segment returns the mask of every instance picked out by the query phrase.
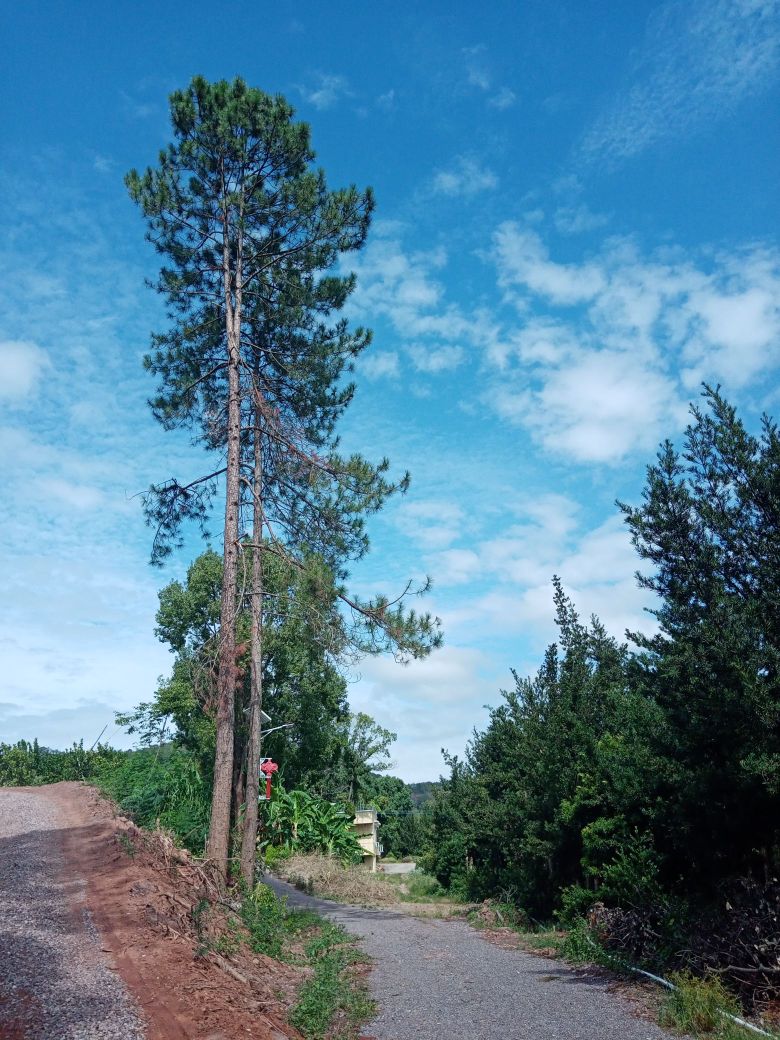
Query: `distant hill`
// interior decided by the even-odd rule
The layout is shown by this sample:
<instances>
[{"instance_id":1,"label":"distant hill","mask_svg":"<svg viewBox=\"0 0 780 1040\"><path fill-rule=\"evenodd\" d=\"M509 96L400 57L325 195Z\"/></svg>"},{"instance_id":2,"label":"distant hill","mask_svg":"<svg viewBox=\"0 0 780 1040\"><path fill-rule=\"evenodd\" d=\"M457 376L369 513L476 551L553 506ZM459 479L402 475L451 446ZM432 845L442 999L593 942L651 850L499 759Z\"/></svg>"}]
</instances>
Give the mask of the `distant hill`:
<instances>
[{"instance_id":1,"label":"distant hill","mask_svg":"<svg viewBox=\"0 0 780 1040\"><path fill-rule=\"evenodd\" d=\"M420 809L433 798L434 793L439 786L439 782L430 781L407 784L415 810Z\"/></svg>"}]
</instances>

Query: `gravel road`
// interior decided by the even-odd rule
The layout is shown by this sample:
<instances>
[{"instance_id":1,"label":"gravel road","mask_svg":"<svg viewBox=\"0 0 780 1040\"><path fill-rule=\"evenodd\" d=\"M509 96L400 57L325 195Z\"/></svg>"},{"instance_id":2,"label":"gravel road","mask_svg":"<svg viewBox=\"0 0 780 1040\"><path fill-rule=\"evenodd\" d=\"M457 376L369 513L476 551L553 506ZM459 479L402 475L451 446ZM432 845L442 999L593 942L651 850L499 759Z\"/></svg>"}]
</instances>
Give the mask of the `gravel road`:
<instances>
[{"instance_id":1,"label":"gravel road","mask_svg":"<svg viewBox=\"0 0 780 1040\"><path fill-rule=\"evenodd\" d=\"M416 918L386 911L343 906L307 896L280 880L268 877L264 880L292 906L310 907L363 938L363 948L375 960L370 985L380 1008L379 1015L365 1030L378 1040L668 1040L668 1035L651 1023L639 1019L619 995L608 992L605 982L581 976L561 963L490 944L465 922Z\"/></svg>"},{"instance_id":2,"label":"gravel road","mask_svg":"<svg viewBox=\"0 0 780 1040\"><path fill-rule=\"evenodd\" d=\"M61 810L43 792L0 788L0 1039L9 1040L143 1040L144 1032L127 991L100 945L100 941L84 905L84 881L65 874L60 835L69 825Z\"/></svg>"}]
</instances>

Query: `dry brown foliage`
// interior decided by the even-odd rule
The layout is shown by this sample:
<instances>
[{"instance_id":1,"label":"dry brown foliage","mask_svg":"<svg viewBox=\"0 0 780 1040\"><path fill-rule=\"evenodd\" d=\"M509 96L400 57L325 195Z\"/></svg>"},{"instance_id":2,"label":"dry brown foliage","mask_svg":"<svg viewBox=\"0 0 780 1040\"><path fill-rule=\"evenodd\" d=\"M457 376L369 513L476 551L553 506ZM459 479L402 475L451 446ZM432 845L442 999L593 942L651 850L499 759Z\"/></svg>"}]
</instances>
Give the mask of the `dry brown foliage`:
<instances>
[{"instance_id":1,"label":"dry brown foliage","mask_svg":"<svg viewBox=\"0 0 780 1040\"><path fill-rule=\"evenodd\" d=\"M367 906L379 905L386 906L398 903L398 890L378 874L374 874L361 866L345 866L337 859L317 854L299 854L276 864L274 870L291 883L310 894L319 895L343 903Z\"/></svg>"}]
</instances>

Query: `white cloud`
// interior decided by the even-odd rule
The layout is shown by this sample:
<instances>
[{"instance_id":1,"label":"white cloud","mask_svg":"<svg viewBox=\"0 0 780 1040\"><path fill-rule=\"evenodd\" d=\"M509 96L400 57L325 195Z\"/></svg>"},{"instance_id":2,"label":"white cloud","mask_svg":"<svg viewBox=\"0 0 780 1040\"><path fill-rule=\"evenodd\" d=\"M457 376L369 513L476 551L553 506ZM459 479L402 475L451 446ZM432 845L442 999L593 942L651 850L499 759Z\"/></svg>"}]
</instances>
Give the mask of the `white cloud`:
<instances>
[{"instance_id":1,"label":"white cloud","mask_svg":"<svg viewBox=\"0 0 780 1040\"><path fill-rule=\"evenodd\" d=\"M505 110L512 107L516 104L517 98L515 92L505 86L499 89L494 95L489 98L488 105L499 110Z\"/></svg>"},{"instance_id":2,"label":"white cloud","mask_svg":"<svg viewBox=\"0 0 780 1040\"><path fill-rule=\"evenodd\" d=\"M477 578L481 571L481 561L477 553L470 549L451 548L427 556L425 560L436 588L465 584Z\"/></svg>"},{"instance_id":3,"label":"white cloud","mask_svg":"<svg viewBox=\"0 0 780 1040\"><path fill-rule=\"evenodd\" d=\"M544 646L556 638L551 579L557 573L582 618L597 614L611 634L622 640L626 629L652 632L656 623L644 609L653 605L652 595L637 586L634 576L637 563L627 529L618 513L593 526L584 525L577 504L564 496L540 495L536 515L530 510L520 523L507 525L501 534L471 541L469 558L452 555L452 585L458 585L460 561L472 587L458 608L441 610L447 634L456 641L523 635L533 652L528 662L529 670L537 669ZM452 550L430 557L432 563L440 559L444 573Z\"/></svg>"},{"instance_id":4,"label":"white cloud","mask_svg":"<svg viewBox=\"0 0 780 1040\"><path fill-rule=\"evenodd\" d=\"M104 494L98 489L91 486L73 483L59 478L47 478L39 482L39 492L48 500L53 499L60 503L78 510L92 510L96 509L104 504Z\"/></svg>"},{"instance_id":5,"label":"white cloud","mask_svg":"<svg viewBox=\"0 0 780 1040\"><path fill-rule=\"evenodd\" d=\"M465 59L467 84L483 91L490 89L491 79L486 60L486 49L483 44L468 48L464 48L462 52Z\"/></svg>"},{"instance_id":6,"label":"white cloud","mask_svg":"<svg viewBox=\"0 0 780 1040\"><path fill-rule=\"evenodd\" d=\"M557 229L564 234L577 234L597 229L607 224L610 218L606 215L592 212L585 203L573 206L566 206L558 208L554 215L554 222Z\"/></svg>"},{"instance_id":7,"label":"white cloud","mask_svg":"<svg viewBox=\"0 0 780 1040\"><path fill-rule=\"evenodd\" d=\"M618 162L638 154L661 139L681 136L735 108L744 98L760 92L777 77L780 48L780 3L776 0L699 0L689 4L667 3L651 12L646 37L626 88L600 116L584 137L581 150L584 159Z\"/></svg>"},{"instance_id":8,"label":"white cloud","mask_svg":"<svg viewBox=\"0 0 780 1040\"><path fill-rule=\"evenodd\" d=\"M465 524L463 510L457 505L444 501L420 501L418 502L405 502L397 508L395 521L397 526L410 538L423 548L433 550L446 548L461 537L467 529Z\"/></svg>"},{"instance_id":9,"label":"white cloud","mask_svg":"<svg viewBox=\"0 0 780 1040\"><path fill-rule=\"evenodd\" d=\"M338 75L330 75L321 73L316 76L316 83L310 87L299 86L299 91L303 99L320 111L331 108L344 98L352 95L345 77Z\"/></svg>"},{"instance_id":10,"label":"white cloud","mask_svg":"<svg viewBox=\"0 0 780 1040\"><path fill-rule=\"evenodd\" d=\"M413 345L407 348L417 371L433 374L453 370L460 366L464 359L465 353L462 347L456 345L430 346Z\"/></svg>"},{"instance_id":11,"label":"white cloud","mask_svg":"<svg viewBox=\"0 0 780 1040\"><path fill-rule=\"evenodd\" d=\"M520 285L559 304L575 304L593 299L605 286L604 274L597 264L588 262L578 265L559 264L550 260L547 250L539 234L514 222L504 222L496 231L494 237L494 247L501 285Z\"/></svg>"},{"instance_id":12,"label":"white cloud","mask_svg":"<svg viewBox=\"0 0 780 1040\"><path fill-rule=\"evenodd\" d=\"M396 351L370 351L362 356L359 362L359 371L369 379L374 380L390 377L397 378L399 374L399 357Z\"/></svg>"},{"instance_id":13,"label":"white cloud","mask_svg":"<svg viewBox=\"0 0 780 1040\"><path fill-rule=\"evenodd\" d=\"M497 414L530 429L545 448L574 460L588 462L617 462L635 450L652 451L665 430L678 428L685 415L685 404L680 401L674 381L626 352L608 351L584 351L560 367L548 370L539 389L519 392L498 388L491 394Z\"/></svg>"},{"instance_id":14,"label":"white cloud","mask_svg":"<svg viewBox=\"0 0 780 1040\"><path fill-rule=\"evenodd\" d=\"M457 306L443 302L444 289L436 274L446 264L446 253L441 249L417 252L404 251L393 227L387 237L374 238L359 257L350 259L350 267L356 271L358 278L357 290L348 307L353 317L375 322L378 316L386 316L401 336L418 344L422 338L432 337L436 342L457 340L471 333L472 321Z\"/></svg>"},{"instance_id":15,"label":"white cloud","mask_svg":"<svg viewBox=\"0 0 780 1040\"><path fill-rule=\"evenodd\" d=\"M386 92L378 96L376 101L377 107L386 111L390 111L396 107L396 93L395 89L391 89Z\"/></svg>"},{"instance_id":16,"label":"white cloud","mask_svg":"<svg viewBox=\"0 0 780 1040\"><path fill-rule=\"evenodd\" d=\"M517 303L522 323L517 331L497 338L485 355L502 375L483 396L498 415L528 429L539 443L552 452L578 461L617 462L634 452L652 450L662 436L678 430L685 420L687 402L702 380L725 383L726 392L749 385L776 364L780 327L780 252L756 245L731 254L706 253L696 258L668 248L644 258L630 240L610 239L596 256L564 264L552 260L540 233L506 222L495 233L493 255L507 300Z\"/></svg>"},{"instance_id":17,"label":"white cloud","mask_svg":"<svg viewBox=\"0 0 780 1040\"><path fill-rule=\"evenodd\" d=\"M447 645L424 659L401 666L386 658L370 658L361 663L358 681L349 689L352 709L368 711L382 725L397 733L399 738L391 752L395 765L394 771L411 781L436 779L447 770L439 752L442 747L460 754L473 726L484 718L483 706L486 700L497 701L500 679L484 654L472 648Z\"/></svg>"},{"instance_id":18,"label":"white cloud","mask_svg":"<svg viewBox=\"0 0 780 1040\"><path fill-rule=\"evenodd\" d=\"M28 397L35 391L41 375L48 364L48 354L32 341L20 340L0 340L0 399L19 400Z\"/></svg>"},{"instance_id":19,"label":"white cloud","mask_svg":"<svg viewBox=\"0 0 780 1040\"><path fill-rule=\"evenodd\" d=\"M470 196L496 187L498 180L495 174L472 157L461 156L448 168L437 172L433 179L433 189L435 193L450 196Z\"/></svg>"}]
</instances>

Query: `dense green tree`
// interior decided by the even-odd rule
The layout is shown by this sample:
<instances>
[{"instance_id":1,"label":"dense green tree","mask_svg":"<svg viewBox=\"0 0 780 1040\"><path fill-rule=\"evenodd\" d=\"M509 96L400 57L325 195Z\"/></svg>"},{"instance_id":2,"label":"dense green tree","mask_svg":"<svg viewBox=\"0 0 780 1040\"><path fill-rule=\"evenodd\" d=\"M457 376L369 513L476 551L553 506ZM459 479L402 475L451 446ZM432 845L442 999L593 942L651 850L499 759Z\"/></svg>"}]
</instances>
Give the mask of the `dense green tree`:
<instances>
[{"instance_id":1,"label":"dense green tree","mask_svg":"<svg viewBox=\"0 0 780 1040\"><path fill-rule=\"evenodd\" d=\"M265 647L263 662L266 709L276 723L289 725L268 735L264 750L282 764L284 780L290 788L302 785L314 789L333 784L341 762L343 735L348 722L346 682L336 666L331 652L341 623L334 591L332 595L331 650L325 648L320 639L326 621L322 616L322 597L318 596L316 617L308 598L307 575L270 554L264 557L265 610L264 615ZM218 641L222 563L220 555L210 550L198 557L188 569L186 582L171 582L160 591L156 633L176 654L171 676L161 682L153 701L117 718L149 746L171 738L194 754L205 777L210 779L214 756ZM239 680L235 702L234 751L234 784L242 789L247 771L248 743L248 713L251 696L248 639L250 621L247 610L237 618ZM243 792L237 791L237 804L243 802Z\"/></svg>"},{"instance_id":2,"label":"dense green tree","mask_svg":"<svg viewBox=\"0 0 780 1040\"><path fill-rule=\"evenodd\" d=\"M665 722L657 748L664 761L664 803L657 822L672 870L694 890L707 890L725 876L742 872L776 870L780 862L780 439L775 423L765 417L760 436L752 437L719 392L706 387L703 407L694 407L681 452L668 441L661 447L656 464L649 467L642 506L622 506L638 553L653 569L638 580L658 595L658 633L652 637L634 636L641 650L641 683L663 712Z\"/></svg>"},{"instance_id":3,"label":"dense green tree","mask_svg":"<svg viewBox=\"0 0 780 1040\"><path fill-rule=\"evenodd\" d=\"M652 764L641 749L657 720L652 704L629 688L629 651L608 635L597 619L584 626L556 578L555 597L559 642L549 647L542 667L534 678L515 677L515 689L503 693L504 702L491 711L488 727L471 740L465 762L450 759L451 774L433 802L430 864L442 882L469 888L474 896L508 891L533 913L548 914L559 902L561 890L570 886L598 887L609 864L636 827L648 827L644 806L652 796Z\"/></svg>"},{"instance_id":4,"label":"dense green tree","mask_svg":"<svg viewBox=\"0 0 780 1040\"><path fill-rule=\"evenodd\" d=\"M638 581L656 595L657 633L632 636L636 651L616 643L596 620L584 627L556 580L558 643L550 647L536 677L520 680L491 713L487 729L474 735L464 761L450 760L450 773L434 800L428 862L442 881L478 895L510 892L530 910L544 915L557 908L571 915L599 898L616 905L663 904L663 898L690 908L710 901L724 883L742 875L764 882L780 868L780 435L773 421L764 417L759 435L751 435L719 392L706 387L703 406L694 408L681 451L667 441L650 467L641 507L622 506L635 546L650 569Z\"/></svg>"},{"instance_id":5,"label":"dense green tree","mask_svg":"<svg viewBox=\"0 0 780 1040\"><path fill-rule=\"evenodd\" d=\"M346 578L345 561L361 557L369 547L363 519L408 482L390 483L385 460L375 467L359 456L340 457L333 427L354 393L340 377L371 337L365 330L350 331L342 319L328 326L328 315L341 309L354 285L354 278L329 275L341 254L362 246L373 206L370 192L328 190L322 172L314 169L307 125L292 122L293 111L284 100L247 87L242 80L212 84L197 76L187 89L170 96L175 141L161 154L158 167L128 174L127 187L148 221L150 238L166 260L157 286L168 302L171 327L157 336L146 364L161 380L153 411L166 428L190 426L198 442L220 457L207 474L183 484L176 478L150 489L146 513L156 528L153 558L161 560L178 540L182 520L207 521L219 479L224 481L223 565L217 668L216 754L208 854L223 874L227 866L234 742L237 632L243 552L250 551L243 568L250 604L251 690L247 795L241 869L250 877L254 855L263 664L263 601L261 549L302 566L311 552L319 559L325 592ZM436 623L380 596L367 602L351 597L340 583L337 590L357 623L355 644L372 652L389 647L404 655L425 654L438 640ZM251 514L252 539L240 539L242 506Z\"/></svg>"},{"instance_id":6,"label":"dense green tree","mask_svg":"<svg viewBox=\"0 0 780 1040\"><path fill-rule=\"evenodd\" d=\"M385 855L390 855L400 858L416 854L420 851L423 843L423 814L415 810L409 786L398 777L373 773L361 785L360 800L362 805L377 809L380 826L380 839Z\"/></svg>"},{"instance_id":7,"label":"dense green tree","mask_svg":"<svg viewBox=\"0 0 780 1040\"><path fill-rule=\"evenodd\" d=\"M365 792L372 790L373 774L387 771L393 764L390 757L390 748L398 735L377 724L373 718L365 713L360 712L347 716L341 728L338 773L338 785L342 796L352 803L363 802Z\"/></svg>"}]
</instances>

